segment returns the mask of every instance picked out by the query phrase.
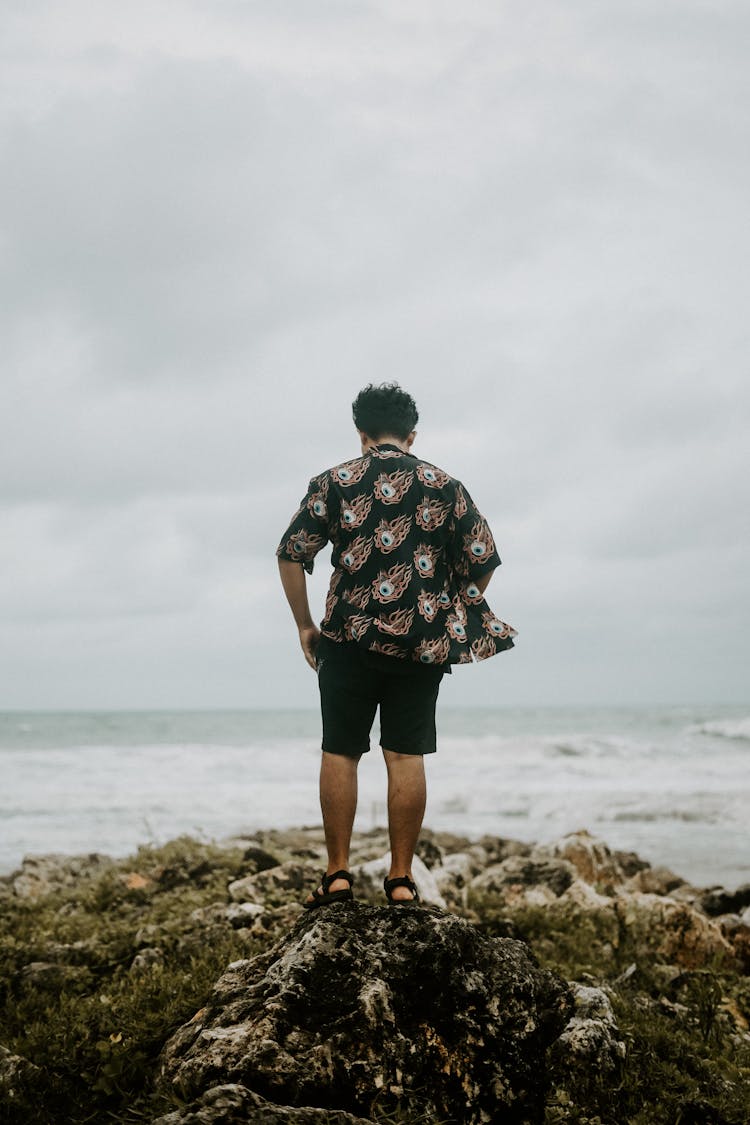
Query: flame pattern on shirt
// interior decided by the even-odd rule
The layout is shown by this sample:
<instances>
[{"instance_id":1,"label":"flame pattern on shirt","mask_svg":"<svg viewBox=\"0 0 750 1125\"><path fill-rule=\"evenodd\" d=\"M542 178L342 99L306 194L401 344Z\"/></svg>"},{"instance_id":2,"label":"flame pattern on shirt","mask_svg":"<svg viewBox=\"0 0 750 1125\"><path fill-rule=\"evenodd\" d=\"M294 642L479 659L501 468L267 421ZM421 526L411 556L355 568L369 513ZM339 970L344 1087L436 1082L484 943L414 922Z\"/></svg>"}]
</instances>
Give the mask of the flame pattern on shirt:
<instances>
[{"instance_id":1,"label":"flame pattern on shirt","mask_svg":"<svg viewBox=\"0 0 750 1125\"><path fill-rule=\"evenodd\" d=\"M414 474L405 470L398 470L389 474L381 473L375 483L374 495L377 499L386 504L397 504L403 500L404 495L411 486Z\"/></svg>"},{"instance_id":2,"label":"flame pattern on shirt","mask_svg":"<svg viewBox=\"0 0 750 1125\"><path fill-rule=\"evenodd\" d=\"M472 561L480 561L492 554L495 549L494 541L488 526L484 520L478 520L473 526L470 532L464 536L464 551Z\"/></svg>"},{"instance_id":3,"label":"flame pattern on shirt","mask_svg":"<svg viewBox=\"0 0 750 1125\"><path fill-rule=\"evenodd\" d=\"M347 550L343 552L340 558L341 565L351 574L361 569L369 557L372 550L373 542L371 538L367 538L359 536L350 543Z\"/></svg>"},{"instance_id":4,"label":"flame pattern on shirt","mask_svg":"<svg viewBox=\"0 0 750 1125\"><path fill-rule=\"evenodd\" d=\"M420 463L417 467L416 472L419 480L427 487L432 487L438 489L442 489L450 480L449 475L435 466L423 463Z\"/></svg>"},{"instance_id":5,"label":"flame pattern on shirt","mask_svg":"<svg viewBox=\"0 0 750 1125\"><path fill-rule=\"evenodd\" d=\"M388 633L394 636L405 636L411 628L414 617L414 610L403 608L386 614L381 614L376 622L376 626L379 631Z\"/></svg>"},{"instance_id":6,"label":"flame pattern on shirt","mask_svg":"<svg viewBox=\"0 0 750 1125\"><path fill-rule=\"evenodd\" d=\"M310 561L325 542L319 534L311 533L304 529L300 529L299 531L291 535L287 541L287 552L295 560Z\"/></svg>"},{"instance_id":7,"label":"flame pattern on shirt","mask_svg":"<svg viewBox=\"0 0 750 1125\"><path fill-rule=\"evenodd\" d=\"M373 618L362 613L346 619L344 625L344 633L347 639L357 641L361 640L365 635L373 623Z\"/></svg>"},{"instance_id":8,"label":"flame pattern on shirt","mask_svg":"<svg viewBox=\"0 0 750 1125\"><path fill-rule=\"evenodd\" d=\"M369 586L358 585L346 593L346 599L349 603L363 610L366 609L371 597L371 592Z\"/></svg>"},{"instance_id":9,"label":"flame pattern on shirt","mask_svg":"<svg viewBox=\"0 0 750 1125\"><path fill-rule=\"evenodd\" d=\"M417 608L419 613L426 621L431 622L435 619L438 611L438 602L436 594L422 590L418 594Z\"/></svg>"},{"instance_id":10,"label":"flame pattern on shirt","mask_svg":"<svg viewBox=\"0 0 750 1125\"><path fill-rule=\"evenodd\" d=\"M424 497L416 510L415 517L418 524L422 530L430 532L441 527L449 515L451 508L450 504L442 503L438 500Z\"/></svg>"},{"instance_id":11,"label":"flame pattern on shirt","mask_svg":"<svg viewBox=\"0 0 750 1125\"><path fill-rule=\"evenodd\" d=\"M338 485L342 487L350 487L360 483L366 473L370 463L370 457L363 457L340 465L330 471L330 479Z\"/></svg>"},{"instance_id":12,"label":"flame pattern on shirt","mask_svg":"<svg viewBox=\"0 0 750 1125\"><path fill-rule=\"evenodd\" d=\"M413 572L407 565L397 563L387 571L381 570L372 581L372 593L376 600L382 604L387 604L397 600L403 595L411 580Z\"/></svg>"},{"instance_id":13,"label":"flame pattern on shirt","mask_svg":"<svg viewBox=\"0 0 750 1125\"><path fill-rule=\"evenodd\" d=\"M384 554L388 554L397 549L405 540L412 526L412 516L401 515L390 521L382 519L375 530L374 537L376 545Z\"/></svg>"},{"instance_id":14,"label":"flame pattern on shirt","mask_svg":"<svg viewBox=\"0 0 750 1125\"><path fill-rule=\"evenodd\" d=\"M358 528L364 523L371 510L373 502L373 496L364 493L355 497L349 502L342 507L340 520L342 527Z\"/></svg>"}]
</instances>

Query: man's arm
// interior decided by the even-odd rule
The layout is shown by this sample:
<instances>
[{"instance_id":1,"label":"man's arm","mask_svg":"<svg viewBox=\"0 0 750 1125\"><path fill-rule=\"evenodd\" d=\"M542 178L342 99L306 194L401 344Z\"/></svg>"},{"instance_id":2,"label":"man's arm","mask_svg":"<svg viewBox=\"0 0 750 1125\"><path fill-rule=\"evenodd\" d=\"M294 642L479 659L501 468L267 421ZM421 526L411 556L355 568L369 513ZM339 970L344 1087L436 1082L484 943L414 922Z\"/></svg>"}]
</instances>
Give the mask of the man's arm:
<instances>
[{"instance_id":1,"label":"man's arm","mask_svg":"<svg viewBox=\"0 0 750 1125\"><path fill-rule=\"evenodd\" d=\"M280 558L278 562L280 576L285 595L292 611L298 630L300 642L305 658L310 667L315 670L315 651L321 634L312 619L309 606L306 582L306 575L302 564Z\"/></svg>"},{"instance_id":2,"label":"man's arm","mask_svg":"<svg viewBox=\"0 0 750 1125\"><path fill-rule=\"evenodd\" d=\"M494 569L482 575L473 580L475 585L477 586L481 593L484 593L494 573Z\"/></svg>"}]
</instances>

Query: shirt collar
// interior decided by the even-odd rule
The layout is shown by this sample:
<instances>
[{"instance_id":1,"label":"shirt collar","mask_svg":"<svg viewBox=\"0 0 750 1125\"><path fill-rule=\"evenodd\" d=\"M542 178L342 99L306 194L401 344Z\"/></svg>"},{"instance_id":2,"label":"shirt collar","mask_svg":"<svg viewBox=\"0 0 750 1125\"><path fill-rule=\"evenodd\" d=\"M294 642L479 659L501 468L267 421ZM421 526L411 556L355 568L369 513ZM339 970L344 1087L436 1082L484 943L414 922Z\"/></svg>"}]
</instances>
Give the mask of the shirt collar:
<instances>
[{"instance_id":1,"label":"shirt collar","mask_svg":"<svg viewBox=\"0 0 750 1125\"><path fill-rule=\"evenodd\" d=\"M388 442L382 442L377 444L373 447L375 451L386 450L393 450L404 455L409 455L396 444Z\"/></svg>"}]
</instances>

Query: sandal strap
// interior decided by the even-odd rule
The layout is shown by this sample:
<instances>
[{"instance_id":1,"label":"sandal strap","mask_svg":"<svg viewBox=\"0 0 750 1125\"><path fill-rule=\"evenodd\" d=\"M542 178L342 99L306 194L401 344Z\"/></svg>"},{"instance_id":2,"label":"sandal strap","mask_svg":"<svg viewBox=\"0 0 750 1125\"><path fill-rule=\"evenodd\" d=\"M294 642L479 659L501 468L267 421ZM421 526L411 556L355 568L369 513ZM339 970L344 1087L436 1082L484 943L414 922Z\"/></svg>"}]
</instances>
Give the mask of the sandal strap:
<instances>
[{"instance_id":1,"label":"sandal strap","mask_svg":"<svg viewBox=\"0 0 750 1125\"><path fill-rule=\"evenodd\" d=\"M329 875L324 872L321 880L324 891L327 893L332 882L338 879L343 879L349 882L350 887L353 885L354 879L350 872L343 870L339 870Z\"/></svg>"},{"instance_id":2,"label":"sandal strap","mask_svg":"<svg viewBox=\"0 0 750 1125\"><path fill-rule=\"evenodd\" d=\"M417 889L415 883L407 876L399 876L401 877L384 878L384 889L387 894L396 887L402 886L408 888L415 895Z\"/></svg>"}]
</instances>

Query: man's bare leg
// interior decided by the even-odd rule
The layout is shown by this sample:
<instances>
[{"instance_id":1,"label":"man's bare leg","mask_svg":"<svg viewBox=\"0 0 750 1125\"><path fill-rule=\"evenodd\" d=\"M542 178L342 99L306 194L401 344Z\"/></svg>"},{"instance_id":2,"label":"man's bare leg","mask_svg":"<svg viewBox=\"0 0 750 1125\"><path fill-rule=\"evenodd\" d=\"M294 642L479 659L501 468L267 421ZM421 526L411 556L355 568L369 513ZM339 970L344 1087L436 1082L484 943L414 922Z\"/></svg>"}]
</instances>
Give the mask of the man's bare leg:
<instances>
[{"instance_id":1,"label":"man's bare leg","mask_svg":"<svg viewBox=\"0 0 750 1125\"><path fill-rule=\"evenodd\" d=\"M348 757L323 751L321 760L319 790L325 837L328 854L327 875L342 869L348 870L350 843L357 802L357 769L360 756ZM329 891L346 890L350 884L345 879L336 879L329 885ZM314 901L311 894L306 901Z\"/></svg>"},{"instance_id":2,"label":"man's bare leg","mask_svg":"<svg viewBox=\"0 0 750 1125\"><path fill-rule=\"evenodd\" d=\"M412 879L411 867L426 805L426 785L423 756L400 754L383 748L383 752L388 772L388 816L391 851L391 864L389 878L406 875ZM408 887L395 887L391 896L396 900L408 901L414 897Z\"/></svg>"}]
</instances>

